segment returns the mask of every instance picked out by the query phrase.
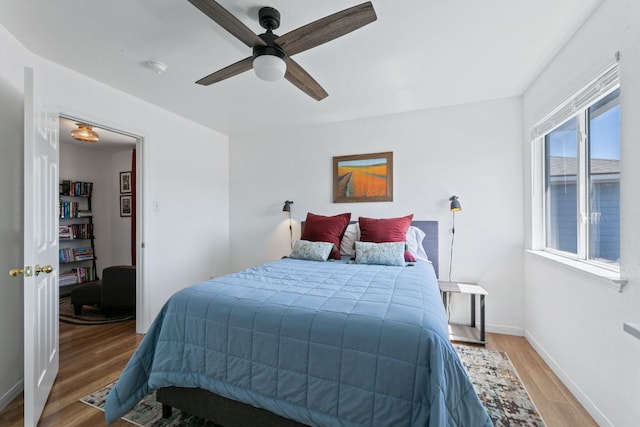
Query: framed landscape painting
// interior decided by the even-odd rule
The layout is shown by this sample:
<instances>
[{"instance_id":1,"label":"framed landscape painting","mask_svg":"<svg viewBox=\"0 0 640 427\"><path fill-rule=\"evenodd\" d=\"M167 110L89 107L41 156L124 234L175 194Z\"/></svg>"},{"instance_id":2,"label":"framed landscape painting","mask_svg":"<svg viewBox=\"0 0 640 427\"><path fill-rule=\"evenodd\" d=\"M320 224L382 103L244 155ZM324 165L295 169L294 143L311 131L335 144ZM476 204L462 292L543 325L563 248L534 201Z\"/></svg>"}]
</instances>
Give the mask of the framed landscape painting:
<instances>
[{"instance_id":1,"label":"framed landscape painting","mask_svg":"<svg viewBox=\"0 0 640 427\"><path fill-rule=\"evenodd\" d=\"M335 203L362 202L372 202L393 201L393 152L388 152L333 157L333 198Z\"/></svg>"}]
</instances>

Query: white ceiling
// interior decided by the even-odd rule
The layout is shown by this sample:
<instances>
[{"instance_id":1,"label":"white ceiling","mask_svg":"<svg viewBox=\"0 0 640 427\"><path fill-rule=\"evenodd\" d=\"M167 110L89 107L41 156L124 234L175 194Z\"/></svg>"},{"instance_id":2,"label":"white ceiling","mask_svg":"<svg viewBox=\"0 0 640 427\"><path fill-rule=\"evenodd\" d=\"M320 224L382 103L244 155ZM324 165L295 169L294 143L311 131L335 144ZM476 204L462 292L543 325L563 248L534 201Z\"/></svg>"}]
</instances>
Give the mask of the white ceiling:
<instances>
[{"instance_id":1,"label":"white ceiling","mask_svg":"<svg viewBox=\"0 0 640 427\"><path fill-rule=\"evenodd\" d=\"M261 81L250 71L207 87L194 84L199 78L251 55L251 50L185 0L3 0L0 4L0 22L34 53L226 134L260 131L337 121L521 95L568 39L602 0L372 0L379 20L340 38L293 57L329 92L329 97L318 103L285 80L274 83ZM365 0L218 0L221 4L256 33L263 32L256 19L260 6L273 6L281 12L282 22L276 33L281 35L315 20L360 3ZM166 72L158 76L144 65L149 60L159 60L169 65Z\"/></svg>"}]
</instances>

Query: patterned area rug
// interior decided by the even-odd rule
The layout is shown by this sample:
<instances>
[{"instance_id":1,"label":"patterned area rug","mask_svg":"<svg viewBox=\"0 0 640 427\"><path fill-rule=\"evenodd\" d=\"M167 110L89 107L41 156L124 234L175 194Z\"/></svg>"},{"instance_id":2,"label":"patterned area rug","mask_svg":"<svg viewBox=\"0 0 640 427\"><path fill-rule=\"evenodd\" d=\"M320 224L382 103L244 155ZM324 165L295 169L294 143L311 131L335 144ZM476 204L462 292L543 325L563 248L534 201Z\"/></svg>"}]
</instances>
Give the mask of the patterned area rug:
<instances>
[{"instance_id":1,"label":"patterned area rug","mask_svg":"<svg viewBox=\"0 0 640 427\"><path fill-rule=\"evenodd\" d=\"M506 353L485 349L487 348L453 344L476 390L496 427L508 426L512 427L519 426L544 427L544 423L511 363ZM180 426L188 427L197 426L215 427L214 423L186 414L174 409L171 417L163 420L161 404L155 401L155 392L147 396L121 419L142 427L157 427ZM107 395L114 384L110 384L83 398L79 401L103 411Z\"/></svg>"},{"instance_id":2,"label":"patterned area rug","mask_svg":"<svg viewBox=\"0 0 640 427\"><path fill-rule=\"evenodd\" d=\"M198 426L213 427L220 427L212 422L204 420L200 418L183 413L179 410L173 408L172 416L166 419L162 419L162 405L155 400L155 391L147 396L130 411L121 418L137 426L146 427L175 427L179 426L186 427ZM80 401L99 410L104 411L104 405L108 394L114 383L112 383L87 396L83 397Z\"/></svg>"},{"instance_id":3,"label":"patterned area rug","mask_svg":"<svg viewBox=\"0 0 640 427\"><path fill-rule=\"evenodd\" d=\"M506 353L498 351L489 350L483 347L454 344L456 350L478 395L486 408L489 415L496 427L503 426L546 426L517 373Z\"/></svg>"},{"instance_id":4,"label":"patterned area rug","mask_svg":"<svg viewBox=\"0 0 640 427\"><path fill-rule=\"evenodd\" d=\"M70 296L60 297L59 314L59 318L62 322L80 325L100 325L120 322L134 319L134 315L130 313L121 313L115 312L109 317L105 316L98 307L94 306L84 305L81 315L75 316Z\"/></svg>"}]
</instances>

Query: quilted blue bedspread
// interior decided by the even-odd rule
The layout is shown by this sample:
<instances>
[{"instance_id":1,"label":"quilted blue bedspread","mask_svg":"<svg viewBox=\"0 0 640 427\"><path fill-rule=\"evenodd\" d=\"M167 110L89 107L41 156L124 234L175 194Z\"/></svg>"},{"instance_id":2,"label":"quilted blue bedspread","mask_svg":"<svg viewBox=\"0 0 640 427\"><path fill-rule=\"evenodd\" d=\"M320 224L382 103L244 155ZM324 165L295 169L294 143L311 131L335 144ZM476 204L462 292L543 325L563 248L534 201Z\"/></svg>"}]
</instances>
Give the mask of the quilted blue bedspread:
<instances>
[{"instance_id":1,"label":"quilted blue bedspread","mask_svg":"<svg viewBox=\"0 0 640 427\"><path fill-rule=\"evenodd\" d=\"M107 423L111 423L128 411L149 392L165 386L197 387L262 408L311 426L486 426L492 425L448 339L446 315L439 294L436 278L430 263L417 262L415 266L397 267L284 259L198 284L177 292L164 306L108 396L105 407Z\"/></svg>"}]
</instances>

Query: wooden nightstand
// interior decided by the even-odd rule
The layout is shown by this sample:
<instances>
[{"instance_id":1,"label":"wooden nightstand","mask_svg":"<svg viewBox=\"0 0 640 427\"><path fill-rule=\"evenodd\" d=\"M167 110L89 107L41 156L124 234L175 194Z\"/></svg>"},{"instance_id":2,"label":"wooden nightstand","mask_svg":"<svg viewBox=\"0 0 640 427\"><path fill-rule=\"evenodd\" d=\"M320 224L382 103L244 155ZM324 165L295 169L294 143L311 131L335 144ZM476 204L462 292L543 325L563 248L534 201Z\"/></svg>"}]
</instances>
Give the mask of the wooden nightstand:
<instances>
[{"instance_id":1,"label":"wooden nightstand","mask_svg":"<svg viewBox=\"0 0 640 427\"><path fill-rule=\"evenodd\" d=\"M445 309L448 310L450 294L455 293L466 294L470 295L471 303L471 320L469 325L455 324L449 323L449 336L452 341L468 342L482 344L486 344L485 333L485 296L489 294L484 288L474 283L470 283L443 281L438 281L438 283ZM480 306L480 324L477 328L476 321L476 308L478 300L478 295Z\"/></svg>"}]
</instances>

